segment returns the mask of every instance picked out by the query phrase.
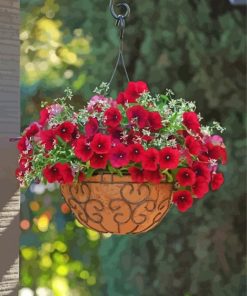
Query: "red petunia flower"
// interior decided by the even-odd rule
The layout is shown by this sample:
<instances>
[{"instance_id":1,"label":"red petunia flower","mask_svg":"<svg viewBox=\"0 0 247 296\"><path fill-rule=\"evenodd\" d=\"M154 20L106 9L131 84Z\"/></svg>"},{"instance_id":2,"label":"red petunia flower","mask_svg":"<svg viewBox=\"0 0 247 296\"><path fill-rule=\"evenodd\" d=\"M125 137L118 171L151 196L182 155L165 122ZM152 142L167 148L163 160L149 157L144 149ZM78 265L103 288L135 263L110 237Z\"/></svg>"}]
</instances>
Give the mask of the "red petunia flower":
<instances>
[{"instance_id":1,"label":"red petunia flower","mask_svg":"<svg viewBox=\"0 0 247 296\"><path fill-rule=\"evenodd\" d=\"M75 143L74 147L74 151L77 158L84 162L87 162L93 155L93 150L91 148L89 142L88 144L86 140L82 135Z\"/></svg>"},{"instance_id":2,"label":"red petunia flower","mask_svg":"<svg viewBox=\"0 0 247 296\"><path fill-rule=\"evenodd\" d=\"M24 133L27 138L30 138L35 135L40 131L40 125L36 122L33 123L26 129Z\"/></svg>"},{"instance_id":3,"label":"red petunia flower","mask_svg":"<svg viewBox=\"0 0 247 296\"><path fill-rule=\"evenodd\" d=\"M41 108L40 115L39 124L43 126L46 124L49 118L49 114L50 116L48 109L49 108L43 108L42 110Z\"/></svg>"},{"instance_id":4,"label":"red petunia flower","mask_svg":"<svg viewBox=\"0 0 247 296\"><path fill-rule=\"evenodd\" d=\"M194 112L185 112L183 115L183 123L188 129L193 131L194 132L198 133L200 130L200 125L197 114Z\"/></svg>"},{"instance_id":5,"label":"red petunia flower","mask_svg":"<svg viewBox=\"0 0 247 296\"><path fill-rule=\"evenodd\" d=\"M121 127L117 127L115 128L108 128L108 131L111 136L112 139L115 140L119 140L120 143L120 140L123 134L121 133L123 133L123 129Z\"/></svg>"},{"instance_id":6,"label":"red petunia flower","mask_svg":"<svg viewBox=\"0 0 247 296\"><path fill-rule=\"evenodd\" d=\"M142 133L138 131L134 131L132 128L131 131L130 129L126 138L127 143L130 145L141 141L142 137Z\"/></svg>"},{"instance_id":7,"label":"red petunia flower","mask_svg":"<svg viewBox=\"0 0 247 296\"><path fill-rule=\"evenodd\" d=\"M130 161L139 162L142 160L142 154L144 153L144 149L142 145L140 144L132 144L128 146L129 157Z\"/></svg>"},{"instance_id":8,"label":"red petunia flower","mask_svg":"<svg viewBox=\"0 0 247 296\"><path fill-rule=\"evenodd\" d=\"M141 106L139 105L137 106L135 106L128 108L126 112L127 116L128 119L131 124L137 123L139 127L140 128L144 128L146 125L148 117L148 111Z\"/></svg>"},{"instance_id":9,"label":"red petunia flower","mask_svg":"<svg viewBox=\"0 0 247 296\"><path fill-rule=\"evenodd\" d=\"M176 175L176 179L181 186L191 186L195 183L196 179L196 175L195 174L191 169L187 168L181 168Z\"/></svg>"},{"instance_id":10,"label":"red petunia flower","mask_svg":"<svg viewBox=\"0 0 247 296\"><path fill-rule=\"evenodd\" d=\"M120 112L117 108L112 107L108 109L107 109L104 114L105 118L105 122L106 126L114 128L118 126L120 123L122 119L122 116Z\"/></svg>"},{"instance_id":11,"label":"red petunia flower","mask_svg":"<svg viewBox=\"0 0 247 296\"><path fill-rule=\"evenodd\" d=\"M88 121L85 125L85 134L87 138L92 138L98 131L99 127L98 120L96 119L97 118L89 117Z\"/></svg>"},{"instance_id":12,"label":"red petunia flower","mask_svg":"<svg viewBox=\"0 0 247 296\"><path fill-rule=\"evenodd\" d=\"M189 135L190 136L187 136L185 140L185 144L191 154L196 155L198 155L201 151L201 143L193 137Z\"/></svg>"},{"instance_id":13,"label":"red petunia flower","mask_svg":"<svg viewBox=\"0 0 247 296\"><path fill-rule=\"evenodd\" d=\"M211 143L207 143L205 147L205 151L200 155L200 159L203 161L207 161L210 159L221 160L222 164L226 164L227 160L227 153L225 148L218 145L214 145Z\"/></svg>"},{"instance_id":14,"label":"red petunia flower","mask_svg":"<svg viewBox=\"0 0 247 296\"><path fill-rule=\"evenodd\" d=\"M22 155L20 159L19 160L19 167L21 171L26 172L30 170L31 168L31 159L27 157Z\"/></svg>"},{"instance_id":15,"label":"red petunia flower","mask_svg":"<svg viewBox=\"0 0 247 296\"><path fill-rule=\"evenodd\" d=\"M221 187L224 182L224 177L222 173L214 173L216 174L212 174L212 178L211 187L212 191L216 191L217 190Z\"/></svg>"},{"instance_id":16,"label":"red petunia flower","mask_svg":"<svg viewBox=\"0 0 247 296\"><path fill-rule=\"evenodd\" d=\"M85 180L86 176L83 172L79 172L78 179L79 182L81 182Z\"/></svg>"},{"instance_id":17,"label":"red petunia flower","mask_svg":"<svg viewBox=\"0 0 247 296\"><path fill-rule=\"evenodd\" d=\"M17 179L19 182L23 182L24 176L25 176L25 172L19 168L18 167L15 171L15 175Z\"/></svg>"},{"instance_id":18,"label":"red petunia flower","mask_svg":"<svg viewBox=\"0 0 247 296\"><path fill-rule=\"evenodd\" d=\"M178 149L173 148L169 147L164 147L160 152L160 168L163 169L173 169L177 168L177 167L179 163L179 153Z\"/></svg>"},{"instance_id":19,"label":"red petunia flower","mask_svg":"<svg viewBox=\"0 0 247 296\"><path fill-rule=\"evenodd\" d=\"M126 92L120 92L118 95L116 100L118 104L124 105L127 101L127 99L125 93Z\"/></svg>"},{"instance_id":20,"label":"red petunia flower","mask_svg":"<svg viewBox=\"0 0 247 296\"><path fill-rule=\"evenodd\" d=\"M153 136L147 135L142 135L141 137L144 142L145 140L148 144L150 142L155 138Z\"/></svg>"},{"instance_id":21,"label":"red petunia flower","mask_svg":"<svg viewBox=\"0 0 247 296\"><path fill-rule=\"evenodd\" d=\"M207 183L203 177L198 177L197 179L196 177L196 182L193 184L192 189L194 195L198 198L202 198L208 193L209 189L208 182Z\"/></svg>"},{"instance_id":22,"label":"red petunia flower","mask_svg":"<svg viewBox=\"0 0 247 296\"><path fill-rule=\"evenodd\" d=\"M24 136L20 138L17 144L17 147L20 153L22 153L28 150L29 142L27 137L25 136Z\"/></svg>"},{"instance_id":23,"label":"red petunia flower","mask_svg":"<svg viewBox=\"0 0 247 296\"><path fill-rule=\"evenodd\" d=\"M128 165L129 161L129 158L128 151L127 147L122 144L119 144L117 145L111 149L110 154L110 161L111 165L115 168L119 168Z\"/></svg>"},{"instance_id":24,"label":"red petunia flower","mask_svg":"<svg viewBox=\"0 0 247 296\"><path fill-rule=\"evenodd\" d=\"M215 146L211 143L207 143L205 147L205 149L204 153L201 154L205 157L205 160L213 159L218 160L221 158L221 147L217 145Z\"/></svg>"},{"instance_id":25,"label":"red petunia flower","mask_svg":"<svg viewBox=\"0 0 247 296\"><path fill-rule=\"evenodd\" d=\"M90 166L95 169L105 169L108 161L108 154L97 154L95 153L90 160Z\"/></svg>"},{"instance_id":26,"label":"red petunia flower","mask_svg":"<svg viewBox=\"0 0 247 296\"><path fill-rule=\"evenodd\" d=\"M222 147L220 147L221 149L221 156L220 156L222 164L225 165L226 164L228 159L227 154L226 148Z\"/></svg>"},{"instance_id":27,"label":"red petunia flower","mask_svg":"<svg viewBox=\"0 0 247 296\"><path fill-rule=\"evenodd\" d=\"M207 165L200 162L195 162L192 164L192 168L195 173L197 177L203 177L207 183L208 182L209 182L211 177L210 176L210 171Z\"/></svg>"},{"instance_id":28,"label":"red petunia flower","mask_svg":"<svg viewBox=\"0 0 247 296\"><path fill-rule=\"evenodd\" d=\"M162 127L162 119L159 113L160 112L150 112L149 111L147 120L148 126L149 126L151 131L154 132L160 130Z\"/></svg>"},{"instance_id":29,"label":"red petunia flower","mask_svg":"<svg viewBox=\"0 0 247 296\"><path fill-rule=\"evenodd\" d=\"M53 129L49 130L41 131L39 135L40 135L41 142L45 147L46 150L49 151L53 149L55 144L56 144L57 140L55 137L55 133Z\"/></svg>"},{"instance_id":30,"label":"red petunia flower","mask_svg":"<svg viewBox=\"0 0 247 296\"><path fill-rule=\"evenodd\" d=\"M142 167L146 170L152 171L156 171L158 169L159 159L159 152L154 148L149 148L148 150L144 151L142 159Z\"/></svg>"},{"instance_id":31,"label":"red petunia flower","mask_svg":"<svg viewBox=\"0 0 247 296\"><path fill-rule=\"evenodd\" d=\"M56 168L58 168L60 175L60 183L65 184L69 184L73 182L74 177L72 173L72 170L69 164L67 163L57 163L56 166Z\"/></svg>"},{"instance_id":32,"label":"red petunia flower","mask_svg":"<svg viewBox=\"0 0 247 296\"><path fill-rule=\"evenodd\" d=\"M193 199L191 194L190 191L184 190L180 190L182 191L178 191L174 192L173 197L173 201L174 203L177 207L179 211L184 212L188 210L188 209L192 207L193 203Z\"/></svg>"},{"instance_id":33,"label":"red petunia flower","mask_svg":"<svg viewBox=\"0 0 247 296\"><path fill-rule=\"evenodd\" d=\"M43 175L48 182L51 183L58 181L60 182L62 177L61 176L59 168L57 164L56 164L52 166L49 165L47 166L43 169Z\"/></svg>"},{"instance_id":34,"label":"red petunia flower","mask_svg":"<svg viewBox=\"0 0 247 296\"><path fill-rule=\"evenodd\" d=\"M99 133L95 135L90 145L93 151L94 152L98 154L108 154L111 148L111 137L107 135L104 135Z\"/></svg>"},{"instance_id":35,"label":"red petunia flower","mask_svg":"<svg viewBox=\"0 0 247 296\"><path fill-rule=\"evenodd\" d=\"M77 128L74 124L68 121L67 121L57 126L57 127L55 132L57 137L58 135L63 141L67 142L67 143L72 141L74 137L73 136Z\"/></svg>"},{"instance_id":36,"label":"red petunia flower","mask_svg":"<svg viewBox=\"0 0 247 296\"><path fill-rule=\"evenodd\" d=\"M142 81L138 81L136 82L129 82L126 90L125 91L125 96L128 102L131 103L135 103L137 98L138 98L143 94L141 93L146 92L148 91L148 87L146 83Z\"/></svg>"},{"instance_id":37,"label":"red petunia flower","mask_svg":"<svg viewBox=\"0 0 247 296\"><path fill-rule=\"evenodd\" d=\"M128 171L130 175L133 182L139 183L143 183L144 181L144 172L143 170L136 167L132 167L128 169Z\"/></svg>"},{"instance_id":38,"label":"red petunia flower","mask_svg":"<svg viewBox=\"0 0 247 296\"><path fill-rule=\"evenodd\" d=\"M159 169L155 170L157 171L150 171L144 170L144 176L147 181L154 184L159 184L161 181L163 177L162 178L162 174L161 174Z\"/></svg>"}]
</instances>

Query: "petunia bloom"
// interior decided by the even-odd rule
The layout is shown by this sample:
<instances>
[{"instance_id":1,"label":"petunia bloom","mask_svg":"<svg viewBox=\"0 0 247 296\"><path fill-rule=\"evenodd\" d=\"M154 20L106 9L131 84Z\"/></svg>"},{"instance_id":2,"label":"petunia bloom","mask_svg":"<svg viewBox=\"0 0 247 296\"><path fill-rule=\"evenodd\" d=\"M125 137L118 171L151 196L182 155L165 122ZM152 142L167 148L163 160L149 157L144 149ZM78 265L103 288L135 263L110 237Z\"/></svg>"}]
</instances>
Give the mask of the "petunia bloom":
<instances>
[{"instance_id":1,"label":"petunia bloom","mask_svg":"<svg viewBox=\"0 0 247 296\"><path fill-rule=\"evenodd\" d=\"M40 127L42 127L38 124L40 123L35 122L33 123L27 128L26 129L24 132L25 136L28 138L30 138L34 136L40 131Z\"/></svg>"},{"instance_id":2,"label":"petunia bloom","mask_svg":"<svg viewBox=\"0 0 247 296\"><path fill-rule=\"evenodd\" d=\"M81 182L85 180L86 176L83 172L79 172L78 177L78 181Z\"/></svg>"},{"instance_id":3,"label":"petunia bloom","mask_svg":"<svg viewBox=\"0 0 247 296\"><path fill-rule=\"evenodd\" d=\"M185 139L185 144L191 154L196 155L198 155L201 151L201 143L193 137L189 135Z\"/></svg>"},{"instance_id":4,"label":"petunia bloom","mask_svg":"<svg viewBox=\"0 0 247 296\"><path fill-rule=\"evenodd\" d=\"M109 158L108 154L98 154L94 153L90 160L90 166L95 169L105 169L107 165L108 159Z\"/></svg>"},{"instance_id":5,"label":"petunia bloom","mask_svg":"<svg viewBox=\"0 0 247 296\"><path fill-rule=\"evenodd\" d=\"M139 98L143 93L148 91L148 87L146 83L142 81L138 81L136 82L130 81L132 82L129 82L127 87L125 91L125 95L127 102L131 103L135 103L137 98Z\"/></svg>"},{"instance_id":6,"label":"petunia bloom","mask_svg":"<svg viewBox=\"0 0 247 296\"><path fill-rule=\"evenodd\" d=\"M194 112L187 112L183 113L183 123L188 129L193 131L194 132L198 133L200 130L200 125L198 117L196 113Z\"/></svg>"},{"instance_id":7,"label":"petunia bloom","mask_svg":"<svg viewBox=\"0 0 247 296\"><path fill-rule=\"evenodd\" d=\"M43 126L46 124L49 118L49 114L50 116L48 108L43 108L42 110L41 108L40 115L39 124Z\"/></svg>"},{"instance_id":8,"label":"petunia bloom","mask_svg":"<svg viewBox=\"0 0 247 296\"><path fill-rule=\"evenodd\" d=\"M22 155L18 162L19 162L19 167L21 171L26 172L30 170L31 168L31 158L30 158L27 156Z\"/></svg>"},{"instance_id":9,"label":"petunia bloom","mask_svg":"<svg viewBox=\"0 0 247 296\"><path fill-rule=\"evenodd\" d=\"M64 184L68 184L72 183L74 178L71 167L70 166L68 163L57 163L56 166L60 174L60 183Z\"/></svg>"},{"instance_id":10,"label":"petunia bloom","mask_svg":"<svg viewBox=\"0 0 247 296\"><path fill-rule=\"evenodd\" d=\"M148 117L148 111L143 107L139 105L135 106L133 106L127 109L126 113L128 119L131 124L136 124L140 127L138 128L144 128L146 125Z\"/></svg>"},{"instance_id":11,"label":"petunia bloom","mask_svg":"<svg viewBox=\"0 0 247 296\"><path fill-rule=\"evenodd\" d=\"M164 147L160 152L160 168L163 169L173 169L177 168L177 167L179 163L179 153L178 149L173 148L169 147Z\"/></svg>"},{"instance_id":12,"label":"petunia bloom","mask_svg":"<svg viewBox=\"0 0 247 296\"><path fill-rule=\"evenodd\" d=\"M87 162L91 158L93 154L93 150L91 149L90 145L82 135L75 143L74 147L74 151L77 158L84 162Z\"/></svg>"},{"instance_id":13,"label":"petunia bloom","mask_svg":"<svg viewBox=\"0 0 247 296\"><path fill-rule=\"evenodd\" d=\"M199 162L194 162L192 165L192 169L195 173L197 177L203 177L207 183L208 182L209 182L211 178L210 175L210 171L207 165L203 163Z\"/></svg>"},{"instance_id":14,"label":"petunia bloom","mask_svg":"<svg viewBox=\"0 0 247 296\"><path fill-rule=\"evenodd\" d=\"M185 212L190 208L192 207L193 203L193 199L190 191L186 190L182 190L174 192L173 197L173 202L177 207L180 212Z\"/></svg>"},{"instance_id":15,"label":"petunia bloom","mask_svg":"<svg viewBox=\"0 0 247 296\"><path fill-rule=\"evenodd\" d=\"M157 131L161 129L163 125L162 124L162 120L161 116L159 112L149 112L148 114L147 123L151 131L153 132Z\"/></svg>"},{"instance_id":16,"label":"petunia bloom","mask_svg":"<svg viewBox=\"0 0 247 296\"><path fill-rule=\"evenodd\" d=\"M212 191L216 191L216 190L220 189L220 188L224 182L224 177L222 173L214 173L216 174L212 174L212 176L211 187Z\"/></svg>"},{"instance_id":17,"label":"petunia bloom","mask_svg":"<svg viewBox=\"0 0 247 296\"><path fill-rule=\"evenodd\" d=\"M147 181L154 184L159 184L161 181L163 177L162 174L161 174L159 169L155 170L157 171L152 171L144 170L144 176Z\"/></svg>"},{"instance_id":18,"label":"petunia bloom","mask_svg":"<svg viewBox=\"0 0 247 296\"><path fill-rule=\"evenodd\" d=\"M132 167L128 169L128 171L130 175L133 182L139 183L143 183L144 181L144 171L141 169L136 167Z\"/></svg>"},{"instance_id":19,"label":"petunia bloom","mask_svg":"<svg viewBox=\"0 0 247 296\"><path fill-rule=\"evenodd\" d=\"M98 154L108 154L110 150L111 146L111 137L107 135L104 135L99 133L95 135L90 145L93 151L94 152Z\"/></svg>"},{"instance_id":20,"label":"petunia bloom","mask_svg":"<svg viewBox=\"0 0 247 296\"><path fill-rule=\"evenodd\" d=\"M154 148L149 148L148 150L144 151L142 158L142 165L143 169L151 171L156 171L158 169L159 159L159 152Z\"/></svg>"},{"instance_id":21,"label":"petunia bloom","mask_svg":"<svg viewBox=\"0 0 247 296\"><path fill-rule=\"evenodd\" d=\"M136 162L140 162L142 159L142 154L144 153L144 149L142 145L137 143L138 144L132 144L128 146L129 157L130 161Z\"/></svg>"},{"instance_id":22,"label":"petunia bloom","mask_svg":"<svg viewBox=\"0 0 247 296\"><path fill-rule=\"evenodd\" d=\"M73 136L77 128L76 125L68 121L66 121L61 124L57 126L57 127L55 132L57 137L58 135L63 141L67 142L67 143L72 141L73 140Z\"/></svg>"},{"instance_id":23,"label":"petunia bloom","mask_svg":"<svg viewBox=\"0 0 247 296\"><path fill-rule=\"evenodd\" d=\"M129 161L128 149L123 144L119 144L117 145L111 149L110 154L110 161L111 165L115 168L119 168L128 165Z\"/></svg>"},{"instance_id":24,"label":"petunia bloom","mask_svg":"<svg viewBox=\"0 0 247 296\"><path fill-rule=\"evenodd\" d=\"M194 183L192 187L192 191L193 193L196 197L201 199L202 198L208 193L209 189L208 181L207 183L203 177L198 177L197 179L196 177L196 182Z\"/></svg>"},{"instance_id":25,"label":"petunia bloom","mask_svg":"<svg viewBox=\"0 0 247 296\"><path fill-rule=\"evenodd\" d=\"M20 153L22 153L28 150L29 142L27 137L25 136L24 136L20 138L17 144L17 147Z\"/></svg>"},{"instance_id":26,"label":"petunia bloom","mask_svg":"<svg viewBox=\"0 0 247 296\"><path fill-rule=\"evenodd\" d=\"M61 174L59 168L60 167L56 164L52 166L49 165L45 167L43 171L43 175L48 182L51 183L58 181L61 181Z\"/></svg>"},{"instance_id":27,"label":"petunia bloom","mask_svg":"<svg viewBox=\"0 0 247 296\"><path fill-rule=\"evenodd\" d=\"M89 117L89 118L86 124L85 125L85 133L86 137L91 138L97 133L99 128L99 124L97 119L92 117Z\"/></svg>"},{"instance_id":28,"label":"petunia bloom","mask_svg":"<svg viewBox=\"0 0 247 296\"><path fill-rule=\"evenodd\" d=\"M104 114L105 120L106 127L107 126L113 128L117 127L120 123L122 119L122 116L120 112L117 108L111 107L106 110Z\"/></svg>"},{"instance_id":29,"label":"petunia bloom","mask_svg":"<svg viewBox=\"0 0 247 296\"><path fill-rule=\"evenodd\" d=\"M210 143L207 143L206 146L207 151L204 152L201 157L202 160L206 160L206 161L210 159L221 160L222 164L226 164L227 160L227 155L226 150L225 148L218 145L216 145L216 146ZM204 159L203 157L204 155Z\"/></svg>"},{"instance_id":30,"label":"petunia bloom","mask_svg":"<svg viewBox=\"0 0 247 296\"><path fill-rule=\"evenodd\" d=\"M126 96L125 92L120 92L118 95L116 100L118 104L125 105L125 103L129 102L128 101L128 100Z\"/></svg>"},{"instance_id":31,"label":"petunia bloom","mask_svg":"<svg viewBox=\"0 0 247 296\"><path fill-rule=\"evenodd\" d=\"M196 177L195 173L191 169L187 168L181 168L176 175L176 179L181 186L191 186L195 183Z\"/></svg>"},{"instance_id":32,"label":"petunia bloom","mask_svg":"<svg viewBox=\"0 0 247 296\"><path fill-rule=\"evenodd\" d=\"M39 135L41 140L41 142L44 146L47 151L49 151L53 149L55 144L56 144L57 140L55 137L55 133L53 129L49 130L47 130L41 131Z\"/></svg>"}]
</instances>

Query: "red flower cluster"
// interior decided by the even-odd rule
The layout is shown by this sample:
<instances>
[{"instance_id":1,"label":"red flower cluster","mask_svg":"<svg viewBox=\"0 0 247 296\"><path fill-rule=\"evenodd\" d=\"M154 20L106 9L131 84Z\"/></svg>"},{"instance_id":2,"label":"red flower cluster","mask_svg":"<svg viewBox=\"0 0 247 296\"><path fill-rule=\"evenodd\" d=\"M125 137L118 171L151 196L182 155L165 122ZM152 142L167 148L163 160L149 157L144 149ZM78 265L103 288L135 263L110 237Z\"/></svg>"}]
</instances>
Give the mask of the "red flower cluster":
<instances>
[{"instance_id":1,"label":"red flower cluster","mask_svg":"<svg viewBox=\"0 0 247 296\"><path fill-rule=\"evenodd\" d=\"M121 173L128 172L134 182L140 183L147 182L158 184L163 181L174 182L178 188L173 195L173 202L182 213L192 206L194 198L201 199L208 193L209 189L213 191L218 190L224 182L224 175L218 171L218 163L227 163L227 153L221 137L217 136L207 136L201 127L198 115L194 112L179 113L179 128L173 133L166 129L166 115L157 111L153 102L149 102L142 105L142 99L146 101L146 96L139 100L143 93L149 91L146 82L140 81L136 82L130 82L124 92L119 93L116 101L100 96L93 96L86 109L87 119L84 125L77 121L77 112L63 122L50 120L63 111L63 106L56 104L41 109L39 121L31 124L24 132L17 145L20 153L19 166L16 172L17 179L22 181L25 175L33 171L32 160L37 150L41 150L44 154L45 164L42 171L44 179L49 182L70 183L74 181L83 181L86 177L87 169L112 171ZM62 159L50 157L60 149ZM82 173L81 168L86 169ZM53 122L60 122L58 125ZM152 141L157 139L162 141ZM160 138L159 135L165 136Z\"/></svg>"},{"instance_id":2,"label":"red flower cluster","mask_svg":"<svg viewBox=\"0 0 247 296\"><path fill-rule=\"evenodd\" d=\"M72 183L74 179L70 165L66 163L62 164L63 163L56 163L56 164L52 166L48 166L44 168L43 173L44 176L49 183L57 182L57 181L64 184L65 183Z\"/></svg>"},{"instance_id":3,"label":"red flower cluster","mask_svg":"<svg viewBox=\"0 0 247 296\"><path fill-rule=\"evenodd\" d=\"M191 136L186 136L185 141L185 145L188 153L192 154L193 156L198 155L198 160L193 161L186 167L179 169L176 175L176 179L180 187L183 187L190 190L186 192L186 194L184 190L180 190L174 193L173 201L177 206L180 211L184 211L192 206L191 197L190 199L189 193L195 197L199 199L203 198L209 191L210 184L213 191L217 190L221 187L224 182L224 177L222 173L216 173L217 167L217 161L221 160L223 164L227 161L226 151L224 147L216 145L209 143L205 145L199 140L197 140Z\"/></svg>"},{"instance_id":4,"label":"red flower cluster","mask_svg":"<svg viewBox=\"0 0 247 296\"><path fill-rule=\"evenodd\" d=\"M120 92L117 98L117 103L123 105L127 103L136 103L136 100L141 96L143 92L149 92L148 87L146 83L142 81L137 81L139 82L130 82L129 81L128 86L124 92Z\"/></svg>"}]
</instances>

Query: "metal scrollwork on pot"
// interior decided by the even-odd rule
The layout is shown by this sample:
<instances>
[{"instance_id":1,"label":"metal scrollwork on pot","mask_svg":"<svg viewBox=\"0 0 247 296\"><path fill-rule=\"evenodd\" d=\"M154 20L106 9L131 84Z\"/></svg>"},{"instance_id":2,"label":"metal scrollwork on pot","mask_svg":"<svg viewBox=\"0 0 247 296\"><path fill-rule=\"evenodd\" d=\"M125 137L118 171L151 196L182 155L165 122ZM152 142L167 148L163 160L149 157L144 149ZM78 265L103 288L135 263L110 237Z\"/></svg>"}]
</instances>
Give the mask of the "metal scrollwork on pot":
<instances>
[{"instance_id":1,"label":"metal scrollwork on pot","mask_svg":"<svg viewBox=\"0 0 247 296\"><path fill-rule=\"evenodd\" d=\"M168 183L162 182L160 184L138 183L134 183L129 176L120 177L115 175L105 174L91 177L80 183L66 184L61 184L61 192L72 211L80 223L99 232L106 233L122 234L135 233L143 233L153 228L160 223L170 208L173 185Z\"/></svg>"}]
</instances>

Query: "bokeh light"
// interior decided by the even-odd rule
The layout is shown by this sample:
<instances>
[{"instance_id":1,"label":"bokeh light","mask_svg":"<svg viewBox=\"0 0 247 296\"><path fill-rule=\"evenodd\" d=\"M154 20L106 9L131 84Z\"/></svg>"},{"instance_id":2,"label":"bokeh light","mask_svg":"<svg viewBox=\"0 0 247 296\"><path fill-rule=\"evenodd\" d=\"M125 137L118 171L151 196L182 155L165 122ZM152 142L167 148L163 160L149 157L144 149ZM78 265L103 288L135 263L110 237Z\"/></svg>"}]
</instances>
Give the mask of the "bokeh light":
<instances>
[{"instance_id":1,"label":"bokeh light","mask_svg":"<svg viewBox=\"0 0 247 296\"><path fill-rule=\"evenodd\" d=\"M30 224L29 220L25 219L24 218L21 222L20 220L20 228L25 231L29 229L30 228Z\"/></svg>"},{"instance_id":2,"label":"bokeh light","mask_svg":"<svg viewBox=\"0 0 247 296\"><path fill-rule=\"evenodd\" d=\"M39 231L44 232L46 232L48 230L49 224L49 217L48 219L47 215L43 215L41 216L37 219L36 224L39 230Z\"/></svg>"},{"instance_id":3,"label":"bokeh light","mask_svg":"<svg viewBox=\"0 0 247 296\"><path fill-rule=\"evenodd\" d=\"M34 201L30 202L30 209L35 212L39 211L40 207L40 205L37 201Z\"/></svg>"}]
</instances>

